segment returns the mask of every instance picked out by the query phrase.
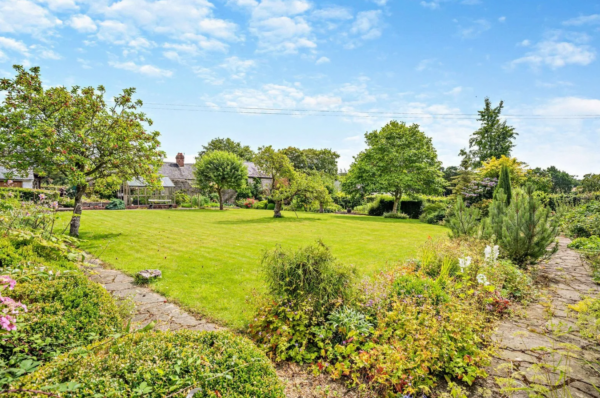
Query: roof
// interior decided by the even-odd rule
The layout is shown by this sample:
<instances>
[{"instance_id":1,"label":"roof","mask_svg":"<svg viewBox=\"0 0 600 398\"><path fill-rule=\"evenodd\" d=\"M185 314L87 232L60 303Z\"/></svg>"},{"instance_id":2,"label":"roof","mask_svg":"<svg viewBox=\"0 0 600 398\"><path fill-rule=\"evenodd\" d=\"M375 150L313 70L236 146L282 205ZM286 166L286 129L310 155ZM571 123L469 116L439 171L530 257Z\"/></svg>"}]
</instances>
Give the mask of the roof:
<instances>
[{"instance_id":1,"label":"roof","mask_svg":"<svg viewBox=\"0 0 600 398\"><path fill-rule=\"evenodd\" d=\"M0 167L0 179L9 179L17 181L29 180L33 180L34 179L33 170L29 170L27 174L22 174L24 173L17 174L17 172L5 168L1 166ZM10 177L6 176L6 174L10 174L13 173Z\"/></svg>"},{"instance_id":2,"label":"roof","mask_svg":"<svg viewBox=\"0 0 600 398\"><path fill-rule=\"evenodd\" d=\"M248 171L248 177L251 178L269 178L271 177L259 170L259 168L252 162L244 162L244 165L247 167Z\"/></svg>"},{"instance_id":3,"label":"roof","mask_svg":"<svg viewBox=\"0 0 600 398\"><path fill-rule=\"evenodd\" d=\"M179 180L186 180L191 181L195 180L194 171L194 163L185 163L183 168L176 163L172 162L164 162L159 173L169 178L174 181ZM248 170L248 178L270 178L269 176L261 172L253 162L244 162L244 164Z\"/></svg>"},{"instance_id":4,"label":"roof","mask_svg":"<svg viewBox=\"0 0 600 398\"><path fill-rule=\"evenodd\" d=\"M134 179L126 183L131 187L143 187L147 186L145 182L141 179ZM161 179L163 188L168 188L175 187L175 186L172 181L169 177L162 177Z\"/></svg>"}]
</instances>

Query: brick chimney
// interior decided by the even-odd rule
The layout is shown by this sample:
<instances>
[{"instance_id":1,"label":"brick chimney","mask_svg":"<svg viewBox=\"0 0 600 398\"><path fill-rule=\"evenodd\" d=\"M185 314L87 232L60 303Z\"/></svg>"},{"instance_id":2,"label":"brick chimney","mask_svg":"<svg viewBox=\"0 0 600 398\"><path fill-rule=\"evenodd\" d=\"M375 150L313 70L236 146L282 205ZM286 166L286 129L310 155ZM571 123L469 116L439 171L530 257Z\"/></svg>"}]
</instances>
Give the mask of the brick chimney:
<instances>
[{"instance_id":1,"label":"brick chimney","mask_svg":"<svg viewBox=\"0 0 600 398\"><path fill-rule=\"evenodd\" d=\"M176 157L176 163L177 163L179 167L183 168L184 166L184 155L182 153L178 153Z\"/></svg>"}]
</instances>

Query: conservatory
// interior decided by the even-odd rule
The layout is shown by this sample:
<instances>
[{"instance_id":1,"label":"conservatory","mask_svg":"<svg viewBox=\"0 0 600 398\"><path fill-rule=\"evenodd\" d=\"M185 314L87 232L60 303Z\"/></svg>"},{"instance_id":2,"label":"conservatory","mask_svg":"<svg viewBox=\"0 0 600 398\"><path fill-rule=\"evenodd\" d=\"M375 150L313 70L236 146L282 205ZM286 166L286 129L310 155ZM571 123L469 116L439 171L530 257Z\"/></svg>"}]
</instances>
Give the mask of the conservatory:
<instances>
[{"instance_id":1,"label":"conservatory","mask_svg":"<svg viewBox=\"0 0 600 398\"><path fill-rule=\"evenodd\" d=\"M134 179L123 184L121 195L126 205L144 206L147 205L151 207L155 205L167 205L171 206L175 204L174 198L175 186L169 177L161 177L162 189L157 190L149 186L142 179Z\"/></svg>"}]
</instances>

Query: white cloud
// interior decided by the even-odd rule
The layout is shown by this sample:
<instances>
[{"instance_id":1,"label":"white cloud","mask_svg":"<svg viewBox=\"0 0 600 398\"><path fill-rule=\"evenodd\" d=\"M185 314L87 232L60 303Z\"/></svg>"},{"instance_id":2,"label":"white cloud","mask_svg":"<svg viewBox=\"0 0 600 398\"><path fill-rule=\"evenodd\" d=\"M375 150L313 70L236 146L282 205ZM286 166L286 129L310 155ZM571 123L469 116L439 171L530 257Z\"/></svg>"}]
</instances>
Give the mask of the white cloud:
<instances>
[{"instance_id":1,"label":"white cloud","mask_svg":"<svg viewBox=\"0 0 600 398\"><path fill-rule=\"evenodd\" d=\"M600 14L592 14L592 15L576 17L563 22L563 25L570 26L579 26L589 24L600 24Z\"/></svg>"},{"instance_id":2,"label":"white cloud","mask_svg":"<svg viewBox=\"0 0 600 398\"><path fill-rule=\"evenodd\" d=\"M250 31L259 38L258 50L262 52L268 52L275 51L285 53L296 53L303 48L315 48L316 44L311 37L311 28L304 18L300 17L293 17L281 16L258 21L254 21L251 25Z\"/></svg>"},{"instance_id":3,"label":"white cloud","mask_svg":"<svg viewBox=\"0 0 600 398\"><path fill-rule=\"evenodd\" d=\"M99 22L99 30L97 35L100 40L109 42L114 44L123 45L132 40L137 36L137 32L135 28L130 25L124 23L116 20L107 20L105 21Z\"/></svg>"},{"instance_id":4,"label":"white cloud","mask_svg":"<svg viewBox=\"0 0 600 398\"><path fill-rule=\"evenodd\" d=\"M241 79L245 78L247 72L256 66L256 62L253 60L243 60L235 56L232 57L226 58L224 62L221 67L229 71L232 79Z\"/></svg>"},{"instance_id":5,"label":"white cloud","mask_svg":"<svg viewBox=\"0 0 600 398\"><path fill-rule=\"evenodd\" d=\"M468 26L463 26L459 25L458 35L463 38L468 39L474 38L478 36L482 33L490 29L491 29L491 24L487 20L483 19L473 20Z\"/></svg>"},{"instance_id":6,"label":"white cloud","mask_svg":"<svg viewBox=\"0 0 600 398\"><path fill-rule=\"evenodd\" d=\"M511 62L510 65L514 67L520 64L528 64L533 67L547 66L553 69L556 69L570 64L577 65L587 65L594 61L595 57L595 51L587 45L578 45L573 43L548 40L537 44L534 51L528 53L524 56Z\"/></svg>"},{"instance_id":7,"label":"white cloud","mask_svg":"<svg viewBox=\"0 0 600 398\"><path fill-rule=\"evenodd\" d=\"M45 2L51 10L56 10L60 11L67 10L75 10L79 8L77 5L75 0L46 0L42 1Z\"/></svg>"},{"instance_id":8,"label":"white cloud","mask_svg":"<svg viewBox=\"0 0 600 398\"><path fill-rule=\"evenodd\" d=\"M281 16L292 16L304 13L311 8L311 4L307 1L301 0L262 0L255 8L252 13L254 18L261 19L266 19Z\"/></svg>"},{"instance_id":9,"label":"white cloud","mask_svg":"<svg viewBox=\"0 0 600 398\"><path fill-rule=\"evenodd\" d=\"M71 17L69 21L69 25L73 28L80 32L90 33L96 31L97 27L94 21L87 15L82 14L78 14Z\"/></svg>"},{"instance_id":10,"label":"white cloud","mask_svg":"<svg viewBox=\"0 0 600 398\"><path fill-rule=\"evenodd\" d=\"M16 40L11 38L1 37L0 38L0 48L2 48L17 52L18 52L24 55L28 55L28 49L26 45L21 41Z\"/></svg>"},{"instance_id":11,"label":"white cloud","mask_svg":"<svg viewBox=\"0 0 600 398\"><path fill-rule=\"evenodd\" d=\"M137 37L127 43L128 46L137 49L149 49L154 47L157 45L153 42L149 41L146 39L142 37Z\"/></svg>"},{"instance_id":12,"label":"white cloud","mask_svg":"<svg viewBox=\"0 0 600 398\"><path fill-rule=\"evenodd\" d=\"M311 96L306 97L301 101L300 105L307 108L323 110L332 109L337 107L342 104L342 100L339 96L323 95L319 95L315 96Z\"/></svg>"},{"instance_id":13,"label":"white cloud","mask_svg":"<svg viewBox=\"0 0 600 398\"><path fill-rule=\"evenodd\" d=\"M434 58L430 59L424 59L419 62L415 69L418 71L423 71L432 68L430 67L436 63L436 59Z\"/></svg>"},{"instance_id":14,"label":"white cloud","mask_svg":"<svg viewBox=\"0 0 600 398\"><path fill-rule=\"evenodd\" d=\"M131 61L122 63L112 61L108 64L118 69L121 69L141 74L152 77L168 77L172 76L172 72L168 70L161 69L152 65L139 65Z\"/></svg>"},{"instance_id":15,"label":"white cloud","mask_svg":"<svg viewBox=\"0 0 600 398\"><path fill-rule=\"evenodd\" d=\"M348 20L353 18L352 13L347 8L336 6L337 7L332 7L321 9L316 10L312 13L312 17L314 18L326 20Z\"/></svg>"},{"instance_id":16,"label":"white cloud","mask_svg":"<svg viewBox=\"0 0 600 398\"><path fill-rule=\"evenodd\" d=\"M239 39L236 35L237 25L231 22L219 19L209 18L200 21L199 23L200 31L204 33L208 34L217 38L234 41Z\"/></svg>"},{"instance_id":17,"label":"white cloud","mask_svg":"<svg viewBox=\"0 0 600 398\"><path fill-rule=\"evenodd\" d=\"M453 95L455 96L459 94L463 91L463 87L459 86L457 86L450 90L444 93L444 94L449 95Z\"/></svg>"},{"instance_id":18,"label":"white cloud","mask_svg":"<svg viewBox=\"0 0 600 398\"><path fill-rule=\"evenodd\" d=\"M44 49L40 51L39 55L41 58L48 59L57 60L62 58L59 54L52 50L48 49Z\"/></svg>"},{"instance_id":19,"label":"white cloud","mask_svg":"<svg viewBox=\"0 0 600 398\"><path fill-rule=\"evenodd\" d=\"M435 0L431 1L422 1L420 2L421 6L434 10L434 9L438 9L440 6L440 1L438 0Z\"/></svg>"},{"instance_id":20,"label":"white cloud","mask_svg":"<svg viewBox=\"0 0 600 398\"><path fill-rule=\"evenodd\" d=\"M54 16L46 9L28 0L10 0L0 2L0 32L17 33L27 33L39 35L43 32L52 30L52 29L61 25L62 21Z\"/></svg>"},{"instance_id":21,"label":"white cloud","mask_svg":"<svg viewBox=\"0 0 600 398\"><path fill-rule=\"evenodd\" d=\"M84 69L91 69L92 67L89 61L87 60L81 59L83 58L78 58L77 61L81 66Z\"/></svg>"},{"instance_id":22,"label":"white cloud","mask_svg":"<svg viewBox=\"0 0 600 398\"><path fill-rule=\"evenodd\" d=\"M500 18L499 16L498 21L502 23L506 21L506 17L504 16L501 17Z\"/></svg>"},{"instance_id":23,"label":"white cloud","mask_svg":"<svg viewBox=\"0 0 600 398\"><path fill-rule=\"evenodd\" d=\"M217 76L215 72L208 68L206 68L197 66L191 69L196 75L207 83L214 85L220 85L224 83L224 79Z\"/></svg>"},{"instance_id":24,"label":"white cloud","mask_svg":"<svg viewBox=\"0 0 600 398\"><path fill-rule=\"evenodd\" d=\"M330 62L330 59L327 57L323 56L318 59L317 58L316 64L318 65L328 63Z\"/></svg>"},{"instance_id":25,"label":"white cloud","mask_svg":"<svg viewBox=\"0 0 600 398\"><path fill-rule=\"evenodd\" d=\"M373 10L369 11L364 11L358 13L351 29L350 32L354 34L359 35L362 39L366 40L378 38L381 34L381 14L382 14L381 10Z\"/></svg>"},{"instance_id":26,"label":"white cloud","mask_svg":"<svg viewBox=\"0 0 600 398\"><path fill-rule=\"evenodd\" d=\"M388 0L372 0L374 3L380 6L385 6L387 4Z\"/></svg>"},{"instance_id":27,"label":"white cloud","mask_svg":"<svg viewBox=\"0 0 600 398\"><path fill-rule=\"evenodd\" d=\"M517 44L523 47L527 47L531 45L531 41L527 39L524 40Z\"/></svg>"}]
</instances>

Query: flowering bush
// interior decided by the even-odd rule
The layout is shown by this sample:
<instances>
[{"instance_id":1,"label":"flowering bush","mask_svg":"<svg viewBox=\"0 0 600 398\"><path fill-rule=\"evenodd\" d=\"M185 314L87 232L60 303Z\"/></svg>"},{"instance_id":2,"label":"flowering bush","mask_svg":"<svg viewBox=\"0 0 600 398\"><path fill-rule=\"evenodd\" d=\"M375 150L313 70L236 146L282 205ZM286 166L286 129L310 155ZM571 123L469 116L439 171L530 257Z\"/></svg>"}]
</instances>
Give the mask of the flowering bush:
<instances>
[{"instance_id":1,"label":"flowering bush","mask_svg":"<svg viewBox=\"0 0 600 398\"><path fill-rule=\"evenodd\" d=\"M7 296L2 295L6 289L13 290L16 285L16 281L7 275L0 275L0 328L10 332L16 330L16 316L20 314L20 312L27 312L27 307L21 303Z\"/></svg>"},{"instance_id":2,"label":"flowering bush","mask_svg":"<svg viewBox=\"0 0 600 398\"><path fill-rule=\"evenodd\" d=\"M248 339L226 332L198 332L182 330L177 332L158 332L130 334L117 340L107 341L87 350L74 350L57 358L36 372L20 380L14 387L24 389L54 392L69 384L69 388L60 393L63 398L106 397L134 397L161 398L171 395L182 397L194 390L196 397L212 397L245 398L250 397L283 398L283 388L271 363ZM10 395L14 397L30 397L29 392Z\"/></svg>"},{"instance_id":3,"label":"flowering bush","mask_svg":"<svg viewBox=\"0 0 600 398\"><path fill-rule=\"evenodd\" d=\"M258 201L252 198L249 198L245 200L244 199L243 206L240 207L249 208L247 209L253 208L254 204L258 202Z\"/></svg>"}]
</instances>

